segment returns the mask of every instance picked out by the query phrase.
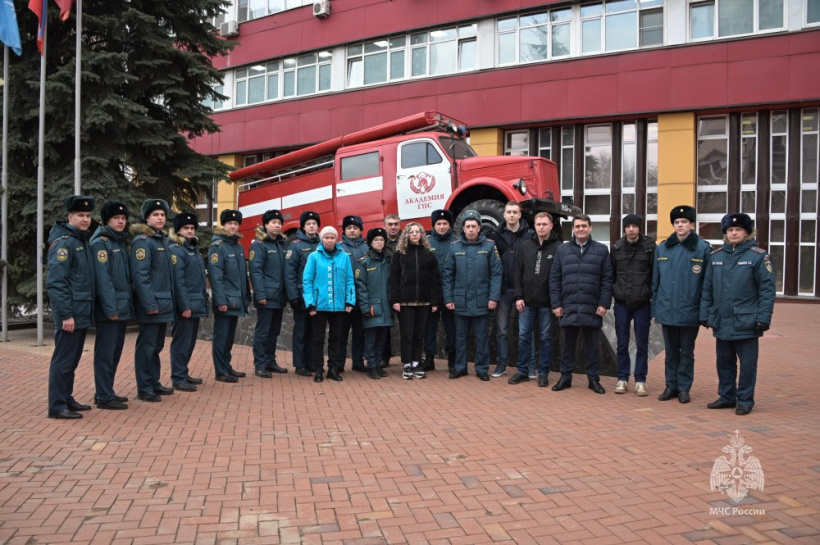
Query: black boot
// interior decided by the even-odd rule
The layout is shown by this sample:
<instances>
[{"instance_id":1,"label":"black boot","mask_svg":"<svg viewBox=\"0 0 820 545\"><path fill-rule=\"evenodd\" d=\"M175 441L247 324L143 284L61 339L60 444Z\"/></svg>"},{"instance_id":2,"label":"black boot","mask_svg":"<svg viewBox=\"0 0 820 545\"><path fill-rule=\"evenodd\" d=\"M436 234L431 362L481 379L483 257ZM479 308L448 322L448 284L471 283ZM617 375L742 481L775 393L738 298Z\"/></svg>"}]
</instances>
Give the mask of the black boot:
<instances>
[{"instance_id":1,"label":"black boot","mask_svg":"<svg viewBox=\"0 0 820 545\"><path fill-rule=\"evenodd\" d=\"M433 354L427 354L423 365L422 371L434 371L436 367L434 359L435 355Z\"/></svg>"},{"instance_id":2,"label":"black boot","mask_svg":"<svg viewBox=\"0 0 820 545\"><path fill-rule=\"evenodd\" d=\"M380 370L374 367L372 367L368 369L367 374L369 378L377 380L382 378L380 372L379 373Z\"/></svg>"},{"instance_id":3,"label":"black boot","mask_svg":"<svg viewBox=\"0 0 820 545\"><path fill-rule=\"evenodd\" d=\"M448 352L448 370L451 374L454 372L456 355L455 352Z\"/></svg>"},{"instance_id":4,"label":"black boot","mask_svg":"<svg viewBox=\"0 0 820 545\"><path fill-rule=\"evenodd\" d=\"M330 367L328 370L327 374L327 378L334 381L343 381L343 378L340 373L340 369L335 367Z\"/></svg>"}]
</instances>

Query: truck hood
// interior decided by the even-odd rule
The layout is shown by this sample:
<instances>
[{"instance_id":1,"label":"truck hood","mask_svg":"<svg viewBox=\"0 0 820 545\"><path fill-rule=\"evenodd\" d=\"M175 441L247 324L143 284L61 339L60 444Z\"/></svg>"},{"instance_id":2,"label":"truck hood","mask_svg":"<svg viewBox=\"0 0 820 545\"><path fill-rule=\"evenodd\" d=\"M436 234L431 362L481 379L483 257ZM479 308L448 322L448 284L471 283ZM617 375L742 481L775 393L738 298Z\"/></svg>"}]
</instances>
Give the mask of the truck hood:
<instances>
[{"instance_id":1,"label":"truck hood","mask_svg":"<svg viewBox=\"0 0 820 545\"><path fill-rule=\"evenodd\" d=\"M477 156L459 160L459 170L463 172L470 172L480 170L487 170L491 172L500 171L507 172L511 170L516 171L526 171L536 164L542 162L546 164L547 160L540 157L528 156Z\"/></svg>"}]
</instances>

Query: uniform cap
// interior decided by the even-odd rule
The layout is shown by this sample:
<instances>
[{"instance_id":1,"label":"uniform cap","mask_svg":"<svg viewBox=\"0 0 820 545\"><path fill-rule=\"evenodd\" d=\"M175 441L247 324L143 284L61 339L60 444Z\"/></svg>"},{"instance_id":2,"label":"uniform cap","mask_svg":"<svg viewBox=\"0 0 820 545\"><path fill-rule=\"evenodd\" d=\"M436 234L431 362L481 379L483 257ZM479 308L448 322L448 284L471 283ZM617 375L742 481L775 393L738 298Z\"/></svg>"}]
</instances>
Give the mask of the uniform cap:
<instances>
[{"instance_id":1,"label":"uniform cap","mask_svg":"<svg viewBox=\"0 0 820 545\"><path fill-rule=\"evenodd\" d=\"M382 237L386 243L388 238L387 233L385 229L380 227L375 227L377 228L370 229L367 234L367 244L371 245L373 241L376 237Z\"/></svg>"},{"instance_id":2,"label":"uniform cap","mask_svg":"<svg viewBox=\"0 0 820 545\"><path fill-rule=\"evenodd\" d=\"M67 212L89 212L93 211L95 204L94 198L92 197L80 195L72 195L66 197L64 200Z\"/></svg>"},{"instance_id":3,"label":"uniform cap","mask_svg":"<svg viewBox=\"0 0 820 545\"><path fill-rule=\"evenodd\" d=\"M122 215L128 218L129 212L127 206L123 203L119 201L107 201L102 207L100 212L102 223L107 224L108 220L113 217L118 215Z\"/></svg>"},{"instance_id":4,"label":"uniform cap","mask_svg":"<svg viewBox=\"0 0 820 545\"><path fill-rule=\"evenodd\" d=\"M722 232L725 234L730 227L739 227L745 230L747 234L752 232L752 221L750 216L744 213L736 213L732 214L727 214L722 218L721 223Z\"/></svg>"},{"instance_id":5,"label":"uniform cap","mask_svg":"<svg viewBox=\"0 0 820 545\"><path fill-rule=\"evenodd\" d=\"M692 206L684 205L680 205L673 208L670 213L670 222L674 224L676 219L686 219L693 223L696 222L696 210Z\"/></svg>"},{"instance_id":6,"label":"uniform cap","mask_svg":"<svg viewBox=\"0 0 820 545\"><path fill-rule=\"evenodd\" d=\"M231 209L225 209L220 214L220 223L224 226L228 222L235 221L241 224L243 219L242 213L237 210Z\"/></svg>"},{"instance_id":7,"label":"uniform cap","mask_svg":"<svg viewBox=\"0 0 820 545\"><path fill-rule=\"evenodd\" d=\"M268 210L263 214L263 218L262 222L264 226L272 220L277 219L281 222L285 221L284 220L281 211L277 210Z\"/></svg>"},{"instance_id":8,"label":"uniform cap","mask_svg":"<svg viewBox=\"0 0 820 545\"><path fill-rule=\"evenodd\" d=\"M167 216L170 210L168 203L162 199L148 199L142 204L141 208L141 212L143 219L147 219L148 216L154 211L159 210L163 210Z\"/></svg>"},{"instance_id":9,"label":"uniform cap","mask_svg":"<svg viewBox=\"0 0 820 545\"><path fill-rule=\"evenodd\" d=\"M481 224L482 220L481 216L479 212L475 210L469 210L462 213L462 225L468 220L474 220Z\"/></svg>"},{"instance_id":10,"label":"uniform cap","mask_svg":"<svg viewBox=\"0 0 820 545\"><path fill-rule=\"evenodd\" d=\"M361 217L354 215L350 215L343 218L342 228L345 229L349 226L352 225L359 227L359 229L363 229L363 222Z\"/></svg>"},{"instance_id":11,"label":"uniform cap","mask_svg":"<svg viewBox=\"0 0 820 545\"><path fill-rule=\"evenodd\" d=\"M320 227L321 225L320 217L318 213L311 211L304 211L300 216L300 228L304 230L305 223L310 220L315 220Z\"/></svg>"},{"instance_id":12,"label":"uniform cap","mask_svg":"<svg viewBox=\"0 0 820 545\"><path fill-rule=\"evenodd\" d=\"M435 226L435 223L440 220L446 220L452 228L454 221L454 217L452 212L448 210L444 209L436 210L431 214L431 220L432 226Z\"/></svg>"},{"instance_id":13,"label":"uniform cap","mask_svg":"<svg viewBox=\"0 0 820 545\"><path fill-rule=\"evenodd\" d=\"M192 225L196 228L199 224L199 218L194 214L188 212L184 212L176 215L173 219L173 224L174 230L178 232L181 228L187 225Z\"/></svg>"}]
</instances>

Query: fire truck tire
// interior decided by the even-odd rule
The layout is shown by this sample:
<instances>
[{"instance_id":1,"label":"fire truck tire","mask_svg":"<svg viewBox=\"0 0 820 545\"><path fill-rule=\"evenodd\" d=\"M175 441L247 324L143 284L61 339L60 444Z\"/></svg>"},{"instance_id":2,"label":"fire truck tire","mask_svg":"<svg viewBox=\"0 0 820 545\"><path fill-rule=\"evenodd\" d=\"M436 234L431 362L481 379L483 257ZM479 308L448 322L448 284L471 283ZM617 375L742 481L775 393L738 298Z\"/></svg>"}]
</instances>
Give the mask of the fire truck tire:
<instances>
[{"instance_id":1,"label":"fire truck tire","mask_svg":"<svg viewBox=\"0 0 820 545\"><path fill-rule=\"evenodd\" d=\"M485 235L490 234L493 230L504 222L503 216L505 203L497 200L489 199L481 199L467 205L458 215L455 222L454 229L455 233L461 233L464 213L469 210L473 210L478 211L482 218L482 225Z\"/></svg>"}]
</instances>

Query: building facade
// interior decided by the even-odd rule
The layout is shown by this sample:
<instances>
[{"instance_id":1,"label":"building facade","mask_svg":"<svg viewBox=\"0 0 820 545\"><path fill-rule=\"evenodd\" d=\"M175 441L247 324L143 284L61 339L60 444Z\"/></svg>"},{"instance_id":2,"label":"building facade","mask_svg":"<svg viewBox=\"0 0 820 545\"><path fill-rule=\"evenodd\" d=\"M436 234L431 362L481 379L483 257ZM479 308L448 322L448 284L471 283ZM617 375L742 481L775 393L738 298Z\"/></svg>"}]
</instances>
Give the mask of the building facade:
<instances>
[{"instance_id":1,"label":"building facade","mask_svg":"<svg viewBox=\"0 0 820 545\"><path fill-rule=\"evenodd\" d=\"M753 216L760 244L772 253L780 295L820 297L818 160L820 141L820 0L618 0L583 3L527 0L330 0L330 16L316 18L313 0L236 0L221 22L224 32L237 32L235 50L217 61L225 79L219 90L228 99L211 105L222 132L194 140L194 148L238 167L422 110L437 110L469 123L471 144L479 154L541 155L558 164L563 192L593 218L595 238L606 243L620 236L620 217L633 212L647 217L646 233L660 239L671 233L667 212L676 204L693 204L698 210L698 233L715 244L721 240L720 219L726 212L743 211ZM219 182L217 210L236 204L237 187Z\"/></svg>"}]
</instances>

